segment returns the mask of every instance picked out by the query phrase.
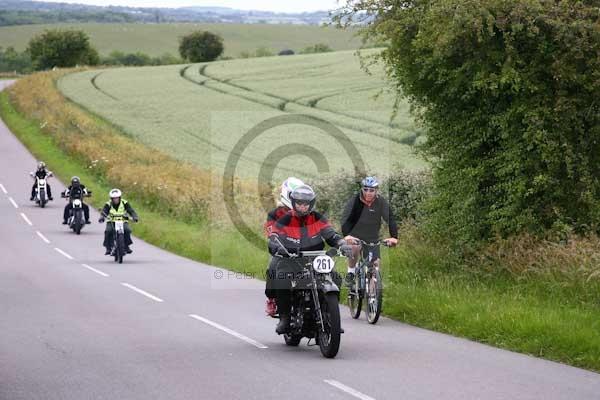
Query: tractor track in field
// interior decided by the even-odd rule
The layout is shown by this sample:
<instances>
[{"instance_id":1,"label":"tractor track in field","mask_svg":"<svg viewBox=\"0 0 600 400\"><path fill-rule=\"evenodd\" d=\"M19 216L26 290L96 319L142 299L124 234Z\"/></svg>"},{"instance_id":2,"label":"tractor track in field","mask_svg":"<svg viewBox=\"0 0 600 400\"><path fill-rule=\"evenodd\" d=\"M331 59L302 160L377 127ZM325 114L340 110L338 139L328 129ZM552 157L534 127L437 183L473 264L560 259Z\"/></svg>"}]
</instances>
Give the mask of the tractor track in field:
<instances>
[{"instance_id":1,"label":"tractor track in field","mask_svg":"<svg viewBox=\"0 0 600 400\"><path fill-rule=\"evenodd\" d=\"M285 112L291 112L286 109L288 104L293 104L297 106L311 108L323 112L332 114L339 117L350 118L357 121L373 123L385 128L396 129L396 127L383 124L381 122L370 119L359 119L352 115L322 108L317 108L316 104L328 95L318 99L314 106L304 104L298 101L275 95L254 90L242 85L232 83L227 79L221 79L211 75L206 72L208 65L201 65L198 71L201 77L207 78L203 81L197 81L186 75L187 70L196 64L190 64L180 70L180 76L184 79L192 83L203 86L211 90L227 95L239 98L272 108ZM362 130L350 124L336 122L336 124L345 128L392 141L401 144L411 146L415 139L417 133L413 132L400 139L387 135L366 130ZM230 87L247 92L249 95L245 96L212 86L207 85L211 80ZM273 102L265 101L255 98L258 95L273 99ZM278 103L275 107L273 103Z\"/></svg>"},{"instance_id":2,"label":"tractor track in field","mask_svg":"<svg viewBox=\"0 0 600 400\"><path fill-rule=\"evenodd\" d=\"M97 78L105 72L103 71L98 73L91 78L91 83L96 90L108 97L114 100L119 101L119 99L101 88L99 86L97 83Z\"/></svg>"}]
</instances>

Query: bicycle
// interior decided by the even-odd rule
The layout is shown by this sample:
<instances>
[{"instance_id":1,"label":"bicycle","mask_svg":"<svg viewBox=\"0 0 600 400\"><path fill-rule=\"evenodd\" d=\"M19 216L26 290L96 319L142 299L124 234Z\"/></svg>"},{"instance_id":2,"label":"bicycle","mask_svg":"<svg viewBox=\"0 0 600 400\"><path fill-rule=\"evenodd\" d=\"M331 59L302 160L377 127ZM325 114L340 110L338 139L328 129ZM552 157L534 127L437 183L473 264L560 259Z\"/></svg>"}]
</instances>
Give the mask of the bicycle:
<instances>
[{"instance_id":1,"label":"bicycle","mask_svg":"<svg viewBox=\"0 0 600 400\"><path fill-rule=\"evenodd\" d=\"M383 302L383 289L381 273L379 268L374 266L374 249L381 245L390 247L387 241L380 241L375 243L371 243L360 240L361 245L361 253L355 271L354 285L349 289L348 300L348 304L352 318L359 319L362 309L363 299L367 298L367 308L366 306L367 321L371 324L377 323L381 313Z\"/></svg>"}]
</instances>

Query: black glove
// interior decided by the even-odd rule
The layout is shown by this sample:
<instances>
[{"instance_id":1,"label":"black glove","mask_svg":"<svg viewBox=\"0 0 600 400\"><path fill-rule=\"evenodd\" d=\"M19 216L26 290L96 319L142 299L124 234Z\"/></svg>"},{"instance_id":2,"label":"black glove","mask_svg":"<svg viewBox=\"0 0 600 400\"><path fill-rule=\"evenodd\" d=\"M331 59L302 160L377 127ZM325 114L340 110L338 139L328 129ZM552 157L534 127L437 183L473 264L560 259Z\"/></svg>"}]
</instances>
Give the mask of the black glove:
<instances>
[{"instance_id":1,"label":"black glove","mask_svg":"<svg viewBox=\"0 0 600 400\"><path fill-rule=\"evenodd\" d=\"M133 221L137 223L138 221L139 223L139 218L137 217L133 217Z\"/></svg>"},{"instance_id":2,"label":"black glove","mask_svg":"<svg viewBox=\"0 0 600 400\"><path fill-rule=\"evenodd\" d=\"M100 217L102 218L99 218L98 222L100 223L104 223L105 222L105 218L104 217Z\"/></svg>"},{"instance_id":3,"label":"black glove","mask_svg":"<svg viewBox=\"0 0 600 400\"><path fill-rule=\"evenodd\" d=\"M340 252L346 257L351 258L353 254L353 250L352 246L345 244L344 244L339 247Z\"/></svg>"}]
</instances>

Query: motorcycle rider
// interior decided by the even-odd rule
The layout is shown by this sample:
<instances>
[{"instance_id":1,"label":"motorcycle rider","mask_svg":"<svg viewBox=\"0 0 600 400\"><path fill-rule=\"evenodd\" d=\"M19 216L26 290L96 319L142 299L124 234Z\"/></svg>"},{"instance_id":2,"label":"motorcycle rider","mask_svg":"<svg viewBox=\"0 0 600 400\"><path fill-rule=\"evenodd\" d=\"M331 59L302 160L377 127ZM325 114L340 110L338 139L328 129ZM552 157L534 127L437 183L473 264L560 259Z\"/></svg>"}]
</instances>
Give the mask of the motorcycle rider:
<instances>
[{"instance_id":1,"label":"motorcycle rider","mask_svg":"<svg viewBox=\"0 0 600 400\"><path fill-rule=\"evenodd\" d=\"M82 207L84 214L86 224L90 224L89 215L89 206L83 202L83 198L88 194L88 192L85 186L81 184L79 177L73 176L71 180L71 185L63 192L64 196L68 198L68 202L64 209L62 225L66 225L73 209L73 201L77 199L82 201Z\"/></svg>"},{"instance_id":2,"label":"motorcycle rider","mask_svg":"<svg viewBox=\"0 0 600 400\"><path fill-rule=\"evenodd\" d=\"M139 221L137 213L126 200L122 199L122 191L116 188L111 190L109 194L110 200L105 205L101 213L101 218L99 219L99 223L104 223L107 218L109 222L112 222L116 216L130 215L135 222ZM114 225L107 222L106 226L103 245L106 249L105 255L110 255L112 251L112 247L114 242ZM133 243L131 239L131 230L126 222L124 225L125 247L126 254L131 254L132 252L129 246Z\"/></svg>"},{"instance_id":3,"label":"motorcycle rider","mask_svg":"<svg viewBox=\"0 0 600 400\"><path fill-rule=\"evenodd\" d=\"M46 165L43 161L39 161L37 165L36 171L31 173L31 175L40 179L46 179L53 174L51 171L47 170ZM34 181L32 188L30 200L31 202L35 199L37 187L37 181ZM51 202L53 199L50 185L46 181L46 187L48 198Z\"/></svg>"},{"instance_id":4,"label":"motorcycle rider","mask_svg":"<svg viewBox=\"0 0 600 400\"><path fill-rule=\"evenodd\" d=\"M290 210L292 207L290 195L294 189L305 184L300 179L293 177L288 177L282 184L280 190L280 196L276 207L267 214L267 219L264 225L265 234L268 239L271 234L273 225ZM276 294L273 285L273 279L276 272L275 269L277 259L270 258L269 265L266 274L265 296L267 297L265 311L268 316L274 316L277 310L276 303Z\"/></svg>"},{"instance_id":5,"label":"motorcycle rider","mask_svg":"<svg viewBox=\"0 0 600 400\"><path fill-rule=\"evenodd\" d=\"M352 287L354 280L355 267L361 251L361 243L357 239L372 243L379 241L379 236L382 220L387 223L391 237L384 240L390 246L395 246L398 241L398 227L387 200L379 194L379 182L375 177L369 176L362 180L361 185L361 190L348 201L342 216L342 232L346 241L352 245L353 254L348 259L348 272L346 276L346 286ZM374 266L379 267L380 261L380 249L378 247L374 249Z\"/></svg>"},{"instance_id":6,"label":"motorcycle rider","mask_svg":"<svg viewBox=\"0 0 600 400\"><path fill-rule=\"evenodd\" d=\"M336 232L324 216L314 210L316 201L316 194L310 186L304 185L293 190L290 197L292 207L283 217L279 218L272 228L272 232L269 241L269 251L276 261L276 297L280 320L276 328L278 335L289 331L291 304L290 294L291 286L291 280L289 275L298 272L299 266L289 258L289 254L297 254L302 251L308 251L323 250L325 241L331 246L339 248L347 256L351 255L352 249L341 236Z\"/></svg>"}]
</instances>

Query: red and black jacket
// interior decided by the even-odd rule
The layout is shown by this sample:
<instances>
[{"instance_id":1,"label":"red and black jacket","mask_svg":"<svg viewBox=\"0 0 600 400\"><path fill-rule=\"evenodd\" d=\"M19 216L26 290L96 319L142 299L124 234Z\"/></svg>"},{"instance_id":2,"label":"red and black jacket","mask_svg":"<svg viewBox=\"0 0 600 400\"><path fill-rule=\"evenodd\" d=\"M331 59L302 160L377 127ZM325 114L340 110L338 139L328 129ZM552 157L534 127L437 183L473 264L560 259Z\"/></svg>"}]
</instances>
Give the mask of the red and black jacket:
<instances>
[{"instance_id":1,"label":"red and black jacket","mask_svg":"<svg viewBox=\"0 0 600 400\"><path fill-rule=\"evenodd\" d=\"M267 238L272 234L273 227L277 221L287 213L290 209L285 206L280 206L268 212L266 221L264 224L264 231Z\"/></svg>"},{"instance_id":2,"label":"red and black jacket","mask_svg":"<svg viewBox=\"0 0 600 400\"><path fill-rule=\"evenodd\" d=\"M338 247L342 238L333 228L325 217L317 212L312 212L308 215L303 217L297 216L294 211L288 211L283 217L279 218L272 228L271 240L269 240L269 250L272 255L276 254L279 244L273 238L275 235L285 247L289 253L297 253L301 251L315 251L324 249L324 241L333 247Z\"/></svg>"}]
</instances>

